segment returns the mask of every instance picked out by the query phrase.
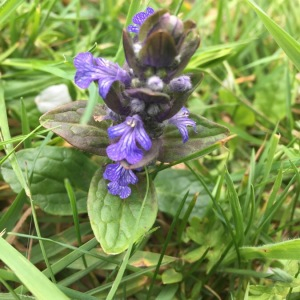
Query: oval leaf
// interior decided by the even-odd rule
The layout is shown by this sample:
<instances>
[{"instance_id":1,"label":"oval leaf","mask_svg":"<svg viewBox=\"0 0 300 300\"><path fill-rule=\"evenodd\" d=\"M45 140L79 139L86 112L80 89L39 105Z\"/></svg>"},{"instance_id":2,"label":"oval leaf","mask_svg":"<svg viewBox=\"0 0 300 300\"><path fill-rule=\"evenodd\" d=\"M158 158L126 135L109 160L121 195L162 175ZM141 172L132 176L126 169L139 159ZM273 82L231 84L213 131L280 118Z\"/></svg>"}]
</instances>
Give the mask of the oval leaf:
<instances>
[{"instance_id":1,"label":"oval leaf","mask_svg":"<svg viewBox=\"0 0 300 300\"><path fill-rule=\"evenodd\" d=\"M229 131L226 127L219 125L204 118L191 114L190 117L196 122L197 126L197 132L194 132L190 126L189 129L189 139L187 143L182 144L182 138L176 126L169 126L162 137L163 143L159 158L160 161L165 162L170 162L178 160L195 153L200 151L224 139L229 135Z\"/></svg>"},{"instance_id":2,"label":"oval leaf","mask_svg":"<svg viewBox=\"0 0 300 300\"><path fill-rule=\"evenodd\" d=\"M74 190L76 196L78 212L86 212L86 200L90 181L97 168L85 154L71 148L52 147L47 146L40 149L34 149L34 148L22 150L16 153L18 162L23 172L30 172L34 168L30 187L34 203L47 213L58 215L72 215L72 211L67 193L64 184L64 179L68 178ZM20 192L22 188L8 160L1 166L1 171L4 179L16 193Z\"/></svg>"},{"instance_id":3,"label":"oval leaf","mask_svg":"<svg viewBox=\"0 0 300 300\"><path fill-rule=\"evenodd\" d=\"M211 200L203 187L199 182L195 176L188 170L179 169L175 169L169 168L158 173L155 179L155 185L157 194L159 209L161 211L169 214L174 217L176 214L181 202L187 191L189 191L189 195L185 202L184 206L180 215L180 219L184 216L190 204L193 199L195 194L198 193L201 195L201 200L196 201L195 206L194 206L189 218L192 219L193 217L202 218L206 215L211 206ZM212 189L213 189L213 186L208 186Z\"/></svg>"},{"instance_id":4,"label":"oval leaf","mask_svg":"<svg viewBox=\"0 0 300 300\"><path fill-rule=\"evenodd\" d=\"M87 101L81 101L83 100L69 103L58 107L42 115L40 119L41 124L46 128L51 128L52 131L59 135L74 146L82 150L98 155L105 156L106 154L106 147L110 144L107 133L108 123L107 121L96 122L93 118L86 124L80 124L80 120L84 112L87 105ZM94 116L100 119L106 116L106 112L101 105L96 105L94 109Z\"/></svg>"},{"instance_id":5,"label":"oval leaf","mask_svg":"<svg viewBox=\"0 0 300 300\"><path fill-rule=\"evenodd\" d=\"M107 190L106 182L102 177L103 170L98 170L95 174L92 180L88 196L88 212L92 228L96 238L99 241L104 252L108 254L117 254L126 250L130 244L140 239L152 226L155 220L157 213L157 199L153 183L151 181L148 195L145 201L145 206L142 208L144 198L146 190L146 181L144 177L139 177L138 185L132 186L132 193L130 197L123 200L116 196L109 194ZM142 212L140 219L137 221L141 208Z\"/></svg>"}]
</instances>

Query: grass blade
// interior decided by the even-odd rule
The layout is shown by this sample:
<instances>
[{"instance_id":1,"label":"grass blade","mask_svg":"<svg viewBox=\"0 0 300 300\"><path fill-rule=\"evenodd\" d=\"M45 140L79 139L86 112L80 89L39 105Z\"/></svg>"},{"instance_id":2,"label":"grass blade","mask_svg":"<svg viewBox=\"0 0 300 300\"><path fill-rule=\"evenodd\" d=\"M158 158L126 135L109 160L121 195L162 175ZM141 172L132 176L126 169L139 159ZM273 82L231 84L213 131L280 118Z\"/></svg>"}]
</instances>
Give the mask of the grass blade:
<instances>
[{"instance_id":1,"label":"grass blade","mask_svg":"<svg viewBox=\"0 0 300 300\"><path fill-rule=\"evenodd\" d=\"M2 26L12 13L16 10L18 6L24 2L23 0L6 0L8 1L4 1L0 7L0 29Z\"/></svg>"},{"instance_id":2,"label":"grass blade","mask_svg":"<svg viewBox=\"0 0 300 300\"><path fill-rule=\"evenodd\" d=\"M225 180L227 185L228 191L228 197L230 201L230 203L232 214L234 225L236 232L236 240L237 244L243 244L244 236L244 231L243 216L242 211L237 193L234 187L234 185L228 171L226 171L225 174Z\"/></svg>"},{"instance_id":3,"label":"grass blade","mask_svg":"<svg viewBox=\"0 0 300 300\"><path fill-rule=\"evenodd\" d=\"M247 0L248 4L252 7L264 24L267 29L271 34L277 43L283 50L291 60L299 71L300 69L300 44L289 34L285 31L270 18L255 2L251 0Z\"/></svg>"},{"instance_id":4,"label":"grass blade","mask_svg":"<svg viewBox=\"0 0 300 300\"><path fill-rule=\"evenodd\" d=\"M70 299L62 293L49 279L33 265L21 254L14 248L10 245L0 236L0 246L1 250L0 255L1 260L14 272L23 283L32 293L38 299L45 300L49 299L49 295L51 295L52 299L59 299L63 300L65 299Z\"/></svg>"}]
</instances>

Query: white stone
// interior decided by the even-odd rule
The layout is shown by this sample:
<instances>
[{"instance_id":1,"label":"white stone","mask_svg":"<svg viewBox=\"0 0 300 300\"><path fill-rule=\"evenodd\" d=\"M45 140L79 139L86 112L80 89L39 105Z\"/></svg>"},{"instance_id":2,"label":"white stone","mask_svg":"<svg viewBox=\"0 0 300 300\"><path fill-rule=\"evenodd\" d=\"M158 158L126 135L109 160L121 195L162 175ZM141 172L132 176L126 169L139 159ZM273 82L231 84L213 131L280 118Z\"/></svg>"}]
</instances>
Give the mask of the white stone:
<instances>
[{"instance_id":1,"label":"white stone","mask_svg":"<svg viewBox=\"0 0 300 300\"><path fill-rule=\"evenodd\" d=\"M39 111L43 113L47 112L55 108L60 105L68 103L72 101L71 97L68 90L67 85L63 84L60 84L56 85L50 86L42 91L39 95L35 97L35 102Z\"/></svg>"}]
</instances>

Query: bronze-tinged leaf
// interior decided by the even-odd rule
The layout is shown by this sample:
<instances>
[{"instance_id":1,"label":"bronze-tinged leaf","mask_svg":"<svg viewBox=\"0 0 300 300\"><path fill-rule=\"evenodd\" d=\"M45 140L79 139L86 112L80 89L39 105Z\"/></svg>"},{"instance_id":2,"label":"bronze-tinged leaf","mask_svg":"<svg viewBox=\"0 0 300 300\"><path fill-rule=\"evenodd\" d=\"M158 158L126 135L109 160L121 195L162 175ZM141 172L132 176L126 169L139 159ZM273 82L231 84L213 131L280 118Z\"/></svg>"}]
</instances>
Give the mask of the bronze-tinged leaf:
<instances>
[{"instance_id":1,"label":"bronze-tinged leaf","mask_svg":"<svg viewBox=\"0 0 300 300\"><path fill-rule=\"evenodd\" d=\"M153 14L148 17L142 25L139 31L138 37L140 42L142 42L146 39L150 32L151 33L152 33L151 29L157 24L161 16L168 12L167 11L166 9L162 9L164 10L159 10L157 11Z\"/></svg>"},{"instance_id":2,"label":"bronze-tinged leaf","mask_svg":"<svg viewBox=\"0 0 300 300\"><path fill-rule=\"evenodd\" d=\"M176 126L170 125L167 127L162 137L163 144L158 159L163 162L170 162L182 159L187 156L194 154L201 151L226 138L229 134L229 130L225 127L217 124L202 117L191 114L190 117L192 119L197 123L196 128L197 132L194 132L193 127L188 127L189 135L189 140L183 144L181 135L178 130Z\"/></svg>"},{"instance_id":3,"label":"bronze-tinged leaf","mask_svg":"<svg viewBox=\"0 0 300 300\"><path fill-rule=\"evenodd\" d=\"M180 58L180 62L172 72L169 72L169 77L170 79L182 73L182 72L187 65L190 59L198 48L200 44L200 37L197 30L194 28L195 29L188 30L186 34L182 40L177 46L177 50L176 50L178 53Z\"/></svg>"},{"instance_id":4,"label":"bronze-tinged leaf","mask_svg":"<svg viewBox=\"0 0 300 300\"><path fill-rule=\"evenodd\" d=\"M168 95L164 93L152 91L151 89L145 88L136 88L134 89L127 89L126 92L127 95L133 98L137 98L147 103L154 103L165 104L169 103L170 99L169 95Z\"/></svg>"},{"instance_id":5,"label":"bronze-tinged leaf","mask_svg":"<svg viewBox=\"0 0 300 300\"><path fill-rule=\"evenodd\" d=\"M188 20L183 23L184 25L184 31L188 31L188 30L196 28L196 23L191 20Z\"/></svg>"},{"instance_id":6,"label":"bronze-tinged leaf","mask_svg":"<svg viewBox=\"0 0 300 300\"><path fill-rule=\"evenodd\" d=\"M80 120L83 114L87 104L87 101L81 101L83 100L73 102L63 105L48 112L41 116L40 122L45 128L49 128L75 147L81 150L94 154L104 156L106 155L106 148L109 144L109 138L108 140L107 130L109 123L108 121L96 122L92 117L89 121L87 125L80 124ZM106 112L101 105L96 105L94 111L94 115L100 117L106 115Z\"/></svg>"},{"instance_id":7,"label":"bronze-tinged leaf","mask_svg":"<svg viewBox=\"0 0 300 300\"><path fill-rule=\"evenodd\" d=\"M123 47L125 55L126 61L128 65L134 72L138 77L143 78L143 70L139 65L139 63L134 52L132 39L129 34L126 30L123 30Z\"/></svg>"},{"instance_id":8,"label":"bronze-tinged leaf","mask_svg":"<svg viewBox=\"0 0 300 300\"><path fill-rule=\"evenodd\" d=\"M177 54L175 43L173 37L169 33L159 30L154 32L147 38L145 43L139 53L139 59L142 64L158 68L171 66Z\"/></svg>"},{"instance_id":9,"label":"bronze-tinged leaf","mask_svg":"<svg viewBox=\"0 0 300 300\"><path fill-rule=\"evenodd\" d=\"M116 113L120 115L126 115L127 112L128 114L128 106L122 94L120 83L121 82L114 82L111 87L107 95L104 100L104 101L108 108L109 108Z\"/></svg>"},{"instance_id":10,"label":"bronze-tinged leaf","mask_svg":"<svg viewBox=\"0 0 300 300\"><path fill-rule=\"evenodd\" d=\"M192 89L186 92L177 92L173 93L171 100L172 105L170 110L160 115L157 119L161 122L174 116L185 104L189 97L198 86L201 82L203 78L203 73L199 73L197 74L193 74L190 76L192 84Z\"/></svg>"}]
</instances>

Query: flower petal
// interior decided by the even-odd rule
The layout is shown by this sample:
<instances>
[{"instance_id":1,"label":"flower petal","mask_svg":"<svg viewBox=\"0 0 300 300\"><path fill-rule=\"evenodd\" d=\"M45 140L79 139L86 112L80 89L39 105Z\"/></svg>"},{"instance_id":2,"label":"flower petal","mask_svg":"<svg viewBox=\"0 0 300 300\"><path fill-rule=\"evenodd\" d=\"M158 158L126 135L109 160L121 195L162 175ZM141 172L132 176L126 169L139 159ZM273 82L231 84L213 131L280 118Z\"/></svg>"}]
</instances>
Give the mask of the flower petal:
<instances>
[{"instance_id":1,"label":"flower petal","mask_svg":"<svg viewBox=\"0 0 300 300\"><path fill-rule=\"evenodd\" d=\"M154 13L154 9L148 6L145 12L140 12L136 14L133 16L132 21L135 24L133 25L129 25L127 28L128 31L134 33L139 33L140 26L144 23L147 18Z\"/></svg>"},{"instance_id":2,"label":"flower petal","mask_svg":"<svg viewBox=\"0 0 300 300\"><path fill-rule=\"evenodd\" d=\"M103 178L112 181L110 182L109 182L107 186L109 193L120 196L121 199L124 199L128 197L131 193L131 188L127 186L130 184L135 184L139 181L137 177L132 170L125 169L119 162L118 163L112 164L107 165L105 170L103 174Z\"/></svg>"},{"instance_id":3,"label":"flower petal","mask_svg":"<svg viewBox=\"0 0 300 300\"><path fill-rule=\"evenodd\" d=\"M85 53L80 53L76 56L74 60L74 64L77 69L75 76L75 83L81 88L88 88L91 82L97 80L99 84L99 93L102 98L106 97L113 82L117 81L121 81L127 86L131 80L129 75L126 71L119 67L119 65L102 58L94 58L91 53L87 52Z\"/></svg>"},{"instance_id":4,"label":"flower petal","mask_svg":"<svg viewBox=\"0 0 300 300\"><path fill-rule=\"evenodd\" d=\"M121 136L131 130L131 128L125 123L127 122L123 122L123 123L113 126L109 127L108 130L108 135L110 139L114 139Z\"/></svg>"},{"instance_id":5,"label":"flower petal","mask_svg":"<svg viewBox=\"0 0 300 300\"><path fill-rule=\"evenodd\" d=\"M131 164L135 164L143 158L143 152L137 145L137 143L146 151L150 150L152 146L152 142L150 138L144 128L142 120L137 114L131 117L127 117L123 123L113 126L108 129L108 134L110 139L120 138L117 142L108 146L106 150L107 154L109 158L115 161L127 160L127 162Z\"/></svg>"},{"instance_id":6,"label":"flower petal","mask_svg":"<svg viewBox=\"0 0 300 300\"><path fill-rule=\"evenodd\" d=\"M148 16L145 12L140 12L136 14L135 14L133 18L132 19L133 23L135 23L137 25L141 26L144 22Z\"/></svg>"},{"instance_id":7,"label":"flower petal","mask_svg":"<svg viewBox=\"0 0 300 300\"><path fill-rule=\"evenodd\" d=\"M136 134L136 139L137 141L143 149L147 151L151 149L152 143L151 139L150 138L144 128L141 124L139 124L136 129L137 133Z\"/></svg>"},{"instance_id":8,"label":"flower petal","mask_svg":"<svg viewBox=\"0 0 300 300\"><path fill-rule=\"evenodd\" d=\"M168 123L176 126L178 129L181 135L182 135L183 143L185 143L187 142L189 138L188 133L187 126L192 126L195 132L196 132L196 122L189 118L188 119L189 114L189 110L187 108L183 107L182 107L180 111L178 113L168 120Z\"/></svg>"}]
</instances>

